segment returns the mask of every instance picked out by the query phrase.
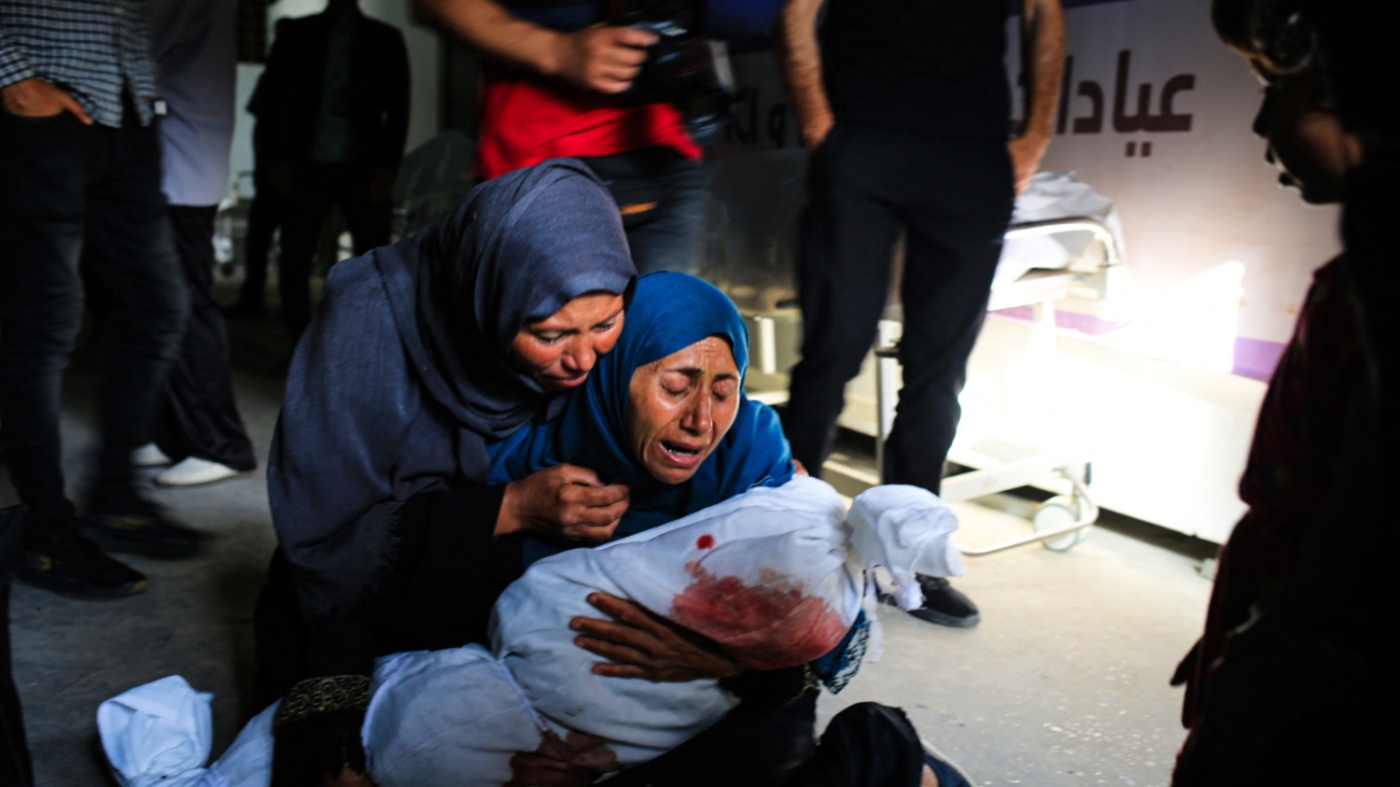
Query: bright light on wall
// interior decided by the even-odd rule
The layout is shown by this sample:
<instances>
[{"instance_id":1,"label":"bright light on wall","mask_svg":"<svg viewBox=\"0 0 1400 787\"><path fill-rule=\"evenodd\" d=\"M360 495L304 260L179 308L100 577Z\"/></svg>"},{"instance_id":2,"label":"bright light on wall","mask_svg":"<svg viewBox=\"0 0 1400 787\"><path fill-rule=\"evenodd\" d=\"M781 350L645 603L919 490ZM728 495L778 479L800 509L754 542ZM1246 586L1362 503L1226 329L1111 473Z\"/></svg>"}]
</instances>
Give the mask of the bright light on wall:
<instances>
[{"instance_id":1,"label":"bright light on wall","mask_svg":"<svg viewBox=\"0 0 1400 787\"><path fill-rule=\"evenodd\" d=\"M1170 287L1150 290L1138 287L1116 317L1129 324L1105 338L1104 343L1126 353L1157 358L1199 370L1227 374L1232 371L1245 265L1236 261L1228 261Z\"/></svg>"}]
</instances>

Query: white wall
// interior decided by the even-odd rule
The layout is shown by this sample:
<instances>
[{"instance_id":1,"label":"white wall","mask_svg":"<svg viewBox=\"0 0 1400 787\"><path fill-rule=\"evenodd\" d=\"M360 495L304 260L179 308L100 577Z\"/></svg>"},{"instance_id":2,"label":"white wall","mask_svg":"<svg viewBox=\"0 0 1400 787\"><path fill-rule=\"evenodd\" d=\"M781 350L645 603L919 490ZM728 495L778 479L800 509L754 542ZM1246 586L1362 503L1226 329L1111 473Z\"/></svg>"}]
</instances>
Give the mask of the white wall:
<instances>
[{"instance_id":1,"label":"white wall","mask_svg":"<svg viewBox=\"0 0 1400 787\"><path fill-rule=\"evenodd\" d=\"M410 61L411 85L412 96L406 150L411 150L437 133L439 125L439 43L435 31L412 24L410 17L411 11L409 0L360 0L360 8L368 16L399 28L404 35ZM240 64L238 68L238 98L239 114L236 122L231 171L236 179L239 172L250 172L253 165L251 137L252 119L244 109L264 67L254 64ZM318 13L325 8L324 0L281 0L269 9L269 30L281 17L297 17ZM250 182L246 179L242 185L243 193L249 194Z\"/></svg>"}]
</instances>

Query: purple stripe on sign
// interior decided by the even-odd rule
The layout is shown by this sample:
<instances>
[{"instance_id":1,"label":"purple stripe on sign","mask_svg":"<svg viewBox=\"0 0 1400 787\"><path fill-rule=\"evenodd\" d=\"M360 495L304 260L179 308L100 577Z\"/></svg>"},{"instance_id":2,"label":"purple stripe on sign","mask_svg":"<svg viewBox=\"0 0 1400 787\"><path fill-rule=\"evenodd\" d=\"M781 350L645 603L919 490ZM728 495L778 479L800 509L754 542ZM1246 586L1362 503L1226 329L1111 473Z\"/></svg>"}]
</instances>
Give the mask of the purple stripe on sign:
<instances>
[{"instance_id":1,"label":"purple stripe on sign","mask_svg":"<svg viewBox=\"0 0 1400 787\"><path fill-rule=\"evenodd\" d=\"M1274 371L1287 347L1285 343L1239 337L1235 341L1234 357L1232 373L1238 375L1267 382L1271 379Z\"/></svg>"},{"instance_id":2,"label":"purple stripe on sign","mask_svg":"<svg viewBox=\"0 0 1400 787\"><path fill-rule=\"evenodd\" d=\"M1107 321L1093 315L1056 310L1055 315L1056 328L1073 331L1090 336L1099 336L1125 327L1127 323ZM1020 306L991 312L992 315L1019 322L1034 323L1034 306Z\"/></svg>"},{"instance_id":3,"label":"purple stripe on sign","mask_svg":"<svg viewBox=\"0 0 1400 787\"><path fill-rule=\"evenodd\" d=\"M1268 382L1287 347L1286 343L1240 337L1235 337L1232 374ZM1061 311L1055 311L1056 328L1078 333L1092 340L1125 327L1128 323L1107 321L1092 315ZM1034 324L1034 306L1021 306L989 312L992 316L1026 324Z\"/></svg>"}]
</instances>

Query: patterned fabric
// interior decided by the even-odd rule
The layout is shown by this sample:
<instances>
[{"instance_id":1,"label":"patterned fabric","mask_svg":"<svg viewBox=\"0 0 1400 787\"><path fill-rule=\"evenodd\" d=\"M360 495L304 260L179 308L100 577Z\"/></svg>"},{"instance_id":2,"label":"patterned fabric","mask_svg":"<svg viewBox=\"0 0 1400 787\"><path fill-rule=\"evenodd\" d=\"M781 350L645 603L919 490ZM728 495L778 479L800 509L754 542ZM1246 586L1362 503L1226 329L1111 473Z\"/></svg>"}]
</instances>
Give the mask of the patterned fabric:
<instances>
[{"instance_id":1,"label":"patterned fabric","mask_svg":"<svg viewBox=\"0 0 1400 787\"><path fill-rule=\"evenodd\" d=\"M858 615L854 624L837 647L827 654L809 665L811 670L831 693L839 693L858 672L869 647L871 628L866 612L862 610Z\"/></svg>"},{"instance_id":2,"label":"patterned fabric","mask_svg":"<svg viewBox=\"0 0 1400 787\"><path fill-rule=\"evenodd\" d=\"M282 701L273 719L272 727L275 734L288 725L297 723L313 716L346 711L362 711L369 706L371 677L363 675L338 675L334 676L307 679L297 683Z\"/></svg>"},{"instance_id":3,"label":"patterned fabric","mask_svg":"<svg viewBox=\"0 0 1400 787\"><path fill-rule=\"evenodd\" d=\"M68 90L98 124L120 128L123 114L122 96L124 88L132 94L142 126L153 122L152 101L157 97L150 49L150 30L146 0L0 0L0 88L35 76Z\"/></svg>"}]
</instances>

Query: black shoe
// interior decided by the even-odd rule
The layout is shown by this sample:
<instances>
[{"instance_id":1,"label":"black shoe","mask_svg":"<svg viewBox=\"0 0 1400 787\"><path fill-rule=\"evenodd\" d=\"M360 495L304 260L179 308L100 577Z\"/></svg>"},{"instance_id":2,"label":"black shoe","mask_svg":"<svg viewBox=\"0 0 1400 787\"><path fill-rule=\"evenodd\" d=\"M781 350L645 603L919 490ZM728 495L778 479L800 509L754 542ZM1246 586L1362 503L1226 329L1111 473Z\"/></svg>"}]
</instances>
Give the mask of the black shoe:
<instances>
[{"instance_id":1,"label":"black shoe","mask_svg":"<svg viewBox=\"0 0 1400 787\"><path fill-rule=\"evenodd\" d=\"M172 520L158 505L132 494L125 499L104 502L93 507L93 512L81 519L83 534L108 551L133 553L160 558L187 558L199 554L205 535Z\"/></svg>"},{"instance_id":2,"label":"black shoe","mask_svg":"<svg viewBox=\"0 0 1400 787\"><path fill-rule=\"evenodd\" d=\"M94 600L115 599L143 592L147 586L146 576L105 554L100 547L82 536L73 525L68 525L43 545L27 545L17 566L15 576L21 582L71 599Z\"/></svg>"},{"instance_id":3,"label":"black shoe","mask_svg":"<svg viewBox=\"0 0 1400 787\"><path fill-rule=\"evenodd\" d=\"M980 623L980 613L976 605L964 594L952 587L948 579L918 574L917 578L923 593L924 601L920 607L910 611L909 614L929 622L950 627L971 628Z\"/></svg>"}]
</instances>

